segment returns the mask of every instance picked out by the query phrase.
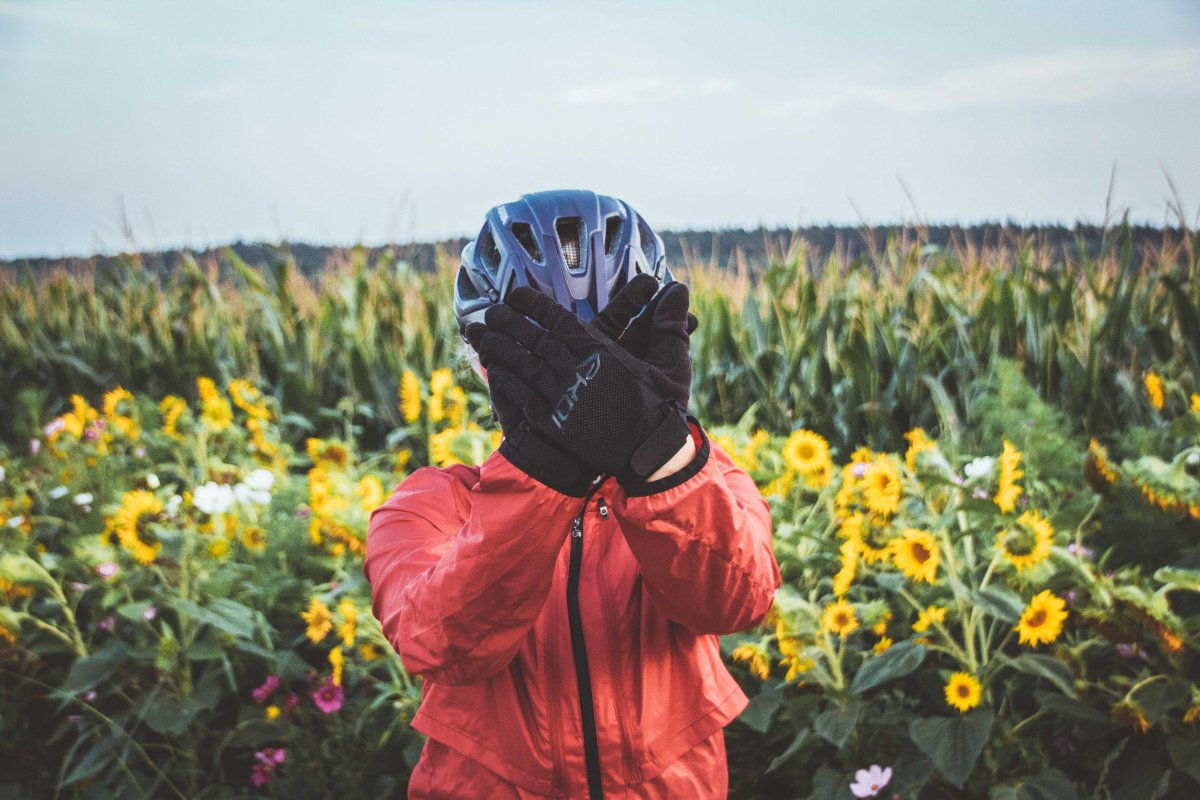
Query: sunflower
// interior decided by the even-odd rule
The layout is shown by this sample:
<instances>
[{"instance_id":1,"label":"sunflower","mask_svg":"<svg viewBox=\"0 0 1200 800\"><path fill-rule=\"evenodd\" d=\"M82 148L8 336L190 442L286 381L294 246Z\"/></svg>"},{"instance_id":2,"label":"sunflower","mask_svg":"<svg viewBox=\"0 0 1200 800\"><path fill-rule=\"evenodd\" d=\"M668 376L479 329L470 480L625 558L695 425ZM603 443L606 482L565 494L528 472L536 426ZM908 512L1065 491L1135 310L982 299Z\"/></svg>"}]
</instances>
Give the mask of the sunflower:
<instances>
[{"instance_id":1,"label":"sunflower","mask_svg":"<svg viewBox=\"0 0 1200 800\"><path fill-rule=\"evenodd\" d=\"M348 598L343 598L339 603L338 609L341 615L343 620L338 626L338 632L346 646L352 646L355 638L356 610L353 601Z\"/></svg>"},{"instance_id":2,"label":"sunflower","mask_svg":"<svg viewBox=\"0 0 1200 800\"><path fill-rule=\"evenodd\" d=\"M769 436L765 430L760 428L755 431L744 446L738 449L736 444L729 440L732 449L726 448L726 452L729 453L737 466L748 472L753 471L759 467L758 451L768 440Z\"/></svg>"},{"instance_id":3,"label":"sunflower","mask_svg":"<svg viewBox=\"0 0 1200 800\"><path fill-rule=\"evenodd\" d=\"M1097 493L1106 494L1111 486L1116 485L1117 477L1109 459L1107 450L1094 437L1089 440L1088 453L1084 463L1084 476L1088 483Z\"/></svg>"},{"instance_id":4,"label":"sunflower","mask_svg":"<svg viewBox=\"0 0 1200 800\"><path fill-rule=\"evenodd\" d=\"M197 380L197 385L202 407L201 418L213 431L221 431L229 427L233 418L231 405L228 400L221 396L212 379L201 375Z\"/></svg>"},{"instance_id":5,"label":"sunflower","mask_svg":"<svg viewBox=\"0 0 1200 800\"><path fill-rule=\"evenodd\" d=\"M467 404L467 398L464 390L458 385L450 387L446 394L449 404L448 408L446 412L451 426L460 429L463 425Z\"/></svg>"},{"instance_id":6,"label":"sunflower","mask_svg":"<svg viewBox=\"0 0 1200 800\"><path fill-rule=\"evenodd\" d=\"M944 623L946 615L946 608L930 605L924 611L920 612L917 621L913 623L912 628L914 632L925 632L934 624L940 625Z\"/></svg>"},{"instance_id":7,"label":"sunflower","mask_svg":"<svg viewBox=\"0 0 1200 800\"><path fill-rule=\"evenodd\" d=\"M790 683L797 680L800 674L814 667L814 662L803 655L804 643L801 638L791 635L786 630L782 619L777 619L776 624L777 645L783 657L778 664L787 668L785 682Z\"/></svg>"},{"instance_id":8,"label":"sunflower","mask_svg":"<svg viewBox=\"0 0 1200 800\"><path fill-rule=\"evenodd\" d=\"M841 567L833 580L833 593L840 598L847 593L855 577L857 569L858 554L862 543L855 537L846 539L840 547Z\"/></svg>"},{"instance_id":9,"label":"sunflower","mask_svg":"<svg viewBox=\"0 0 1200 800\"><path fill-rule=\"evenodd\" d=\"M819 490L829 485L832 481L832 474L833 466L832 462L829 462L810 473L803 475L802 479L805 485L810 489Z\"/></svg>"},{"instance_id":10,"label":"sunflower","mask_svg":"<svg viewBox=\"0 0 1200 800\"><path fill-rule=\"evenodd\" d=\"M450 369L443 368L434 371L430 378L429 385L430 389L428 401L428 412L429 420L436 423L442 421L446 415L444 400L444 394L453 384L453 375Z\"/></svg>"},{"instance_id":11,"label":"sunflower","mask_svg":"<svg viewBox=\"0 0 1200 800\"><path fill-rule=\"evenodd\" d=\"M840 516L845 516L851 506L858 502L860 489L855 472L855 464L845 464L841 469L842 475L842 481L834 500L836 513Z\"/></svg>"},{"instance_id":12,"label":"sunflower","mask_svg":"<svg viewBox=\"0 0 1200 800\"><path fill-rule=\"evenodd\" d=\"M451 444L459 433L451 427L430 436L428 440L430 460L440 467L445 467L452 464L461 463L452 451Z\"/></svg>"},{"instance_id":13,"label":"sunflower","mask_svg":"<svg viewBox=\"0 0 1200 800\"><path fill-rule=\"evenodd\" d=\"M126 438L135 439L140 436L140 430L137 424L130 416L119 413L119 403L124 402L132 408L135 402L133 395L127 390L119 385L104 395L102 405L103 415L113 427L121 432Z\"/></svg>"},{"instance_id":14,"label":"sunflower","mask_svg":"<svg viewBox=\"0 0 1200 800\"><path fill-rule=\"evenodd\" d=\"M251 552L261 553L265 550L267 541L267 532L260 526L253 525L243 528L240 532L239 537L244 547Z\"/></svg>"},{"instance_id":15,"label":"sunflower","mask_svg":"<svg viewBox=\"0 0 1200 800\"><path fill-rule=\"evenodd\" d=\"M1164 396L1162 379L1155 371L1149 371L1144 378L1144 385L1149 399L1152 406L1155 410L1161 410L1164 405Z\"/></svg>"},{"instance_id":16,"label":"sunflower","mask_svg":"<svg viewBox=\"0 0 1200 800\"><path fill-rule=\"evenodd\" d=\"M759 644L743 644L733 650L732 657L735 661L747 662L750 672L764 681L768 679L770 670L768 658Z\"/></svg>"},{"instance_id":17,"label":"sunflower","mask_svg":"<svg viewBox=\"0 0 1200 800\"><path fill-rule=\"evenodd\" d=\"M1061 632L1063 623L1068 615L1065 609L1065 601L1048 590L1043 590L1032 599L1022 614L1018 624L1015 628L1019 633L1019 643L1036 646L1040 644L1053 642Z\"/></svg>"},{"instance_id":18,"label":"sunflower","mask_svg":"<svg viewBox=\"0 0 1200 800\"><path fill-rule=\"evenodd\" d=\"M309 608L300 614L307 624L306 637L314 643L318 643L328 634L332 627L332 619L329 608L317 598L313 597L310 601Z\"/></svg>"},{"instance_id":19,"label":"sunflower","mask_svg":"<svg viewBox=\"0 0 1200 800\"><path fill-rule=\"evenodd\" d=\"M183 398L173 395L168 395L159 402L159 408L164 417L163 432L173 438L181 438L176 429L178 418L187 407L186 402Z\"/></svg>"},{"instance_id":20,"label":"sunflower","mask_svg":"<svg viewBox=\"0 0 1200 800\"><path fill-rule=\"evenodd\" d=\"M999 488L993 499L1002 512L1008 513L1013 510L1017 498L1022 490L1015 482L1025 474L1017 466L1023 456L1010 441L1005 440L1002 453L1000 457L1000 469Z\"/></svg>"},{"instance_id":21,"label":"sunflower","mask_svg":"<svg viewBox=\"0 0 1200 800\"><path fill-rule=\"evenodd\" d=\"M873 564L887 561L891 553L891 544L895 537L892 528L885 519L872 516L863 525L859 536L861 544L860 554L864 562L868 564Z\"/></svg>"},{"instance_id":22,"label":"sunflower","mask_svg":"<svg viewBox=\"0 0 1200 800\"><path fill-rule=\"evenodd\" d=\"M955 672L950 677L945 687L945 696L947 703L964 713L978 705L981 697L981 685L975 677L965 672Z\"/></svg>"},{"instance_id":23,"label":"sunflower","mask_svg":"<svg viewBox=\"0 0 1200 800\"><path fill-rule=\"evenodd\" d=\"M1040 563L1049 557L1055 531L1050 522L1034 510L1028 510L1022 513L1014 525L1001 531L996 538L996 547L1018 571L1024 571Z\"/></svg>"},{"instance_id":24,"label":"sunflower","mask_svg":"<svg viewBox=\"0 0 1200 800\"><path fill-rule=\"evenodd\" d=\"M162 503L152 492L136 488L125 495L112 521L112 528L115 532L121 545L125 547L140 564L149 564L153 562L161 549L162 544L152 532L148 530L148 523L164 510Z\"/></svg>"},{"instance_id":25,"label":"sunflower","mask_svg":"<svg viewBox=\"0 0 1200 800\"><path fill-rule=\"evenodd\" d=\"M406 369L402 374L398 394L401 412L406 423L416 422L420 416L422 404L419 379L413 371Z\"/></svg>"},{"instance_id":26,"label":"sunflower","mask_svg":"<svg viewBox=\"0 0 1200 800\"><path fill-rule=\"evenodd\" d=\"M806 475L826 469L831 463L829 447L827 441L817 433L804 429L791 432L783 447L783 456L788 468L802 475Z\"/></svg>"},{"instance_id":27,"label":"sunflower","mask_svg":"<svg viewBox=\"0 0 1200 800\"><path fill-rule=\"evenodd\" d=\"M318 465L324 464L343 469L349 465L351 460L350 452L342 442L335 440L325 440L311 437L306 440L306 450L311 460Z\"/></svg>"},{"instance_id":28,"label":"sunflower","mask_svg":"<svg viewBox=\"0 0 1200 800\"><path fill-rule=\"evenodd\" d=\"M329 652L328 659L332 669L332 681L334 685L341 685L344 662L344 655L340 646L336 646Z\"/></svg>"},{"instance_id":29,"label":"sunflower","mask_svg":"<svg viewBox=\"0 0 1200 800\"><path fill-rule=\"evenodd\" d=\"M906 465L910 471L915 472L916 468L916 459L919 453L928 450L936 449L936 443L929 439L925 431L921 428L917 427L905 433L904 436L910 443L905 455L905 461Z\"/></svg>"},{"instance_id":30,"label":"sunflower","mask_svg":"<svg viewBox=\"0 0 1200 800\"><path fill-rule=\"evenodd\" d=\"M773 479L761 488L761 494L765 497L775 496L780 497L786 497L790 492L795 483L795 479L796 473L790 470L786 470L783 474Z\"/></svg>"},{"instance_id":31,"label":"sunflower","mask_svg":"<svg viewBox=\"0 0 1200 800\"><path fill-rule=\"evenodd\" d=\"M920 581L931 584L935 581L936 574L939 563L939 551L936 539L931 533L918 529L908 528L903 531L901 535L891 541L892 558L898 569L907 577L915 581Z\"/></svg>"},{"instance_id":32,"label":"sunflower","mask_svg":"<svg viewBox=\"0 0 1200 800\"><path fill-rule=\"evenodd\" d=\"M876 655L881 654L889 649L893 643L893 640L884 634L876 643L873 647L873 651Z\"/></svg>"},{"instance_id":33,"label":"sunflower","mask_svg":"<svg viewBox=\"0 0 1200 800\"><path fill-rule=\"evenodd\" d=\"M404 448L396 452L394 462L393 471L396 473L403 473L407 467L412 455L412 450L408 448Z\"/></svg>"},{"instance_id":34,"label":"sunflower","mask_svg":"<svg viewBox=\"0 0 1200 800\"><path fill-rule=\"evenodd\" d=\"M1134 700L1126 698L1115 705L1112 710L1112 718L1118 723L1129 727L1139 734L1144 734L1151 728L1151 723L1147 720L1144 710Z\"/></svg>"},{"instance_id":35,"label":"sunflower","mask_svg":"<svg viewBox=\"0 0 1200 800\"><path fill-rule=\"evenodd\" d=\"M375 475L365 475L356 483L354 492L359 499L360 508L368 514L384 502L384 491L381 481Z\"/></svg>"},{"instance_id":36,"label":"sunflower","mask_svg":"<svg viewBox=\"0 0 1200 800\"><path fill-rule=\"evenodd\" d=\"M901 491L900 477L892 461L887 454L880 454L870 465L863 479L863 493L867 508L880 515L890 515L898 510Z\"/></svg>"},{"instance_id":37,"label":"sunflower","mask_svg":"<svg viewBox=\"0 0 1200 800\"><path fill-rule=\"evenodd\" d=\"M264 402L260 402L261 398L259 390L247 380L240 378L235 378L229 382L228 390L233 403L246 413L251 420L267 420L271 419L271 413Z\"/></svg>"},{"instance_id":38,"label":"sunflower","mask_svg":"<svg viewBox=\"0 0 1200 800\"><path fill-rule=\"evenodd\" d=\"M854 605L843 599L839 599L835 603L826 604L822 619L822 626L825 630L843 637L857 629L859 625Z\"/></svg>"}]
</instances>

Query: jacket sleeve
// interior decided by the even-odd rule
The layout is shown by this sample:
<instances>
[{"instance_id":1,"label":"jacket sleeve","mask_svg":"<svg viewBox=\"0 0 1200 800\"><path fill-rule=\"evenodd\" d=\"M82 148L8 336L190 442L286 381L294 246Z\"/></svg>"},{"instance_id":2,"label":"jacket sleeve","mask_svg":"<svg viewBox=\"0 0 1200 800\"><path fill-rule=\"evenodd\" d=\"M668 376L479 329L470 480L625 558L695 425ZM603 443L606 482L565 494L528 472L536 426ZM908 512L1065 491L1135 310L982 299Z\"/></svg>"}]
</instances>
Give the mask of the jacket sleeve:
<instances>
[{"instance_id":1,"label":"jacket sleeve","mask_svg":"<svg viewBox=\"0 0 1200 800\"><path fill-rule=\"evenodd\" d=\"M614 515L639 564L645 588L663 614L698 634L723 634L744 630L762 622L782 581L772 548L772 526L769 507L746 472L735 465L726 453L710 443L698 423L691 419L692 435L699 451L691 463L673 475L638 486L624 486L614 497Z\"/></svg>"},{"instance_id":2,"label":"jacket sleeve","mask_svg":"<svg viewBox=\"0 0 1200 800\"><path fill-rule=\"evenodd\" d=\"M496 451L484 462L476 484L470 485L474 470L464 467L441 469L426 467L414 471L370 517L363 571L371 587L372 608L387 638L408 670L436 683L465 684L484 680L508 666L543 608L549 594L555 564L580 501L533 480Z\"/></svg>"}]
</instances>

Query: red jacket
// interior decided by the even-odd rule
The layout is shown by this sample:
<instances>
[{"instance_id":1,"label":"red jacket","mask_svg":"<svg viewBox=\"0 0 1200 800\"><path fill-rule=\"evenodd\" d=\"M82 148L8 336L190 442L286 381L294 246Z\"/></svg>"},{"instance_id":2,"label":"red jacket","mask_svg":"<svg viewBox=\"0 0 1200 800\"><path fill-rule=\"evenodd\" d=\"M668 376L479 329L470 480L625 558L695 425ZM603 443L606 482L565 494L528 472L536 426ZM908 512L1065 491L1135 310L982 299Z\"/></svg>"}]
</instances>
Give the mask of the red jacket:
<instances>
[{"instance_id":1,"label":"red jacket","mask_svg":"<svg viewBox=\"0 0 1200 800\"><path fill-rule=\"evenodd\" d=\"M723 728L745 708L748 700L722 663L717 635L748 629L763 620L782 579L772 552L770 511L751 479L692 422L697 457L678 473L627 492L611 477L579 499L555 491L520 471L497 450L479 467L419 468L371 515L363 570L372 588L372 610L408 671L423 676L423 701L411 725L430 737L409 788L415 793L419 775L428 796L589 798L602 783L604 797L726 797Z\"/></svg>"}]
</instances>

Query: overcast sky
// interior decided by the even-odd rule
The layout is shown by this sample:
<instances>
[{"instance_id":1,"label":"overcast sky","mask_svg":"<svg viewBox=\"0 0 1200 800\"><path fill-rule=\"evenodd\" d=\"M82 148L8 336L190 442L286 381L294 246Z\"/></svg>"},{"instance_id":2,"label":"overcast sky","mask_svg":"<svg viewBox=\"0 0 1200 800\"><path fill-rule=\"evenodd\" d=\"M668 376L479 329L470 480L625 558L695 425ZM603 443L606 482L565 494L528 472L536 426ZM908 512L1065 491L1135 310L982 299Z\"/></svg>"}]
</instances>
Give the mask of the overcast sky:
<instances>
[{"instance_id":1,"label":"overcast sky","mask_svg":"<svg viewBox=\"0 0 1200 800\"><path fill-rule=\"evenodd\" d=\"M1167 216L1172 177L1193 223L1200 203L1200 7L1197 0L941 2L487 2L76 2L0 0L0 257L216 244L279 238L327 243L403 241L476 233L487 207L539 189L583 187L624 197L656 227L1013 219L1019 222L1101 220L1115 164L1114 202L1137 219L1161 224Z\"/></svg>"}]
</instances>

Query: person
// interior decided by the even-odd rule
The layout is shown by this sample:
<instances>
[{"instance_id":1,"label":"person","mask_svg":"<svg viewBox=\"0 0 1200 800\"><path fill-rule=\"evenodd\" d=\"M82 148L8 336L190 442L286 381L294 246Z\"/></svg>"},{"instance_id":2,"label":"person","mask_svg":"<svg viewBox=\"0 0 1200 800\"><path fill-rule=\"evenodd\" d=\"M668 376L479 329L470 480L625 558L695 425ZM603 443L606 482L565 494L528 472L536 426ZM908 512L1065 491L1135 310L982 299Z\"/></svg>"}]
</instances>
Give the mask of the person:
<instances>
[{"instance_id":1,"label":"person","mask_svg":"<svg viewBox=\"0 0 1200 800\"><path fill-rule=\"evenodd\" d=\"M667 268L661 240L626 202L589 191L531 193L489 211L479 235L463 249L453 297L466 349L488 387L503 439L481 466L419 467L370 516L363 569L371 588L373 613L408 671L422 676L422 702L410 725L428 737L409 779L409 798L714 798L728 796L728 777L723 728L745 708L748 699L721 662L718 635L752 628L765 618L782 579L771 548L771 512L752 481L686 412L691 383L689 292Z\"/></svg>"}]
</instances>

